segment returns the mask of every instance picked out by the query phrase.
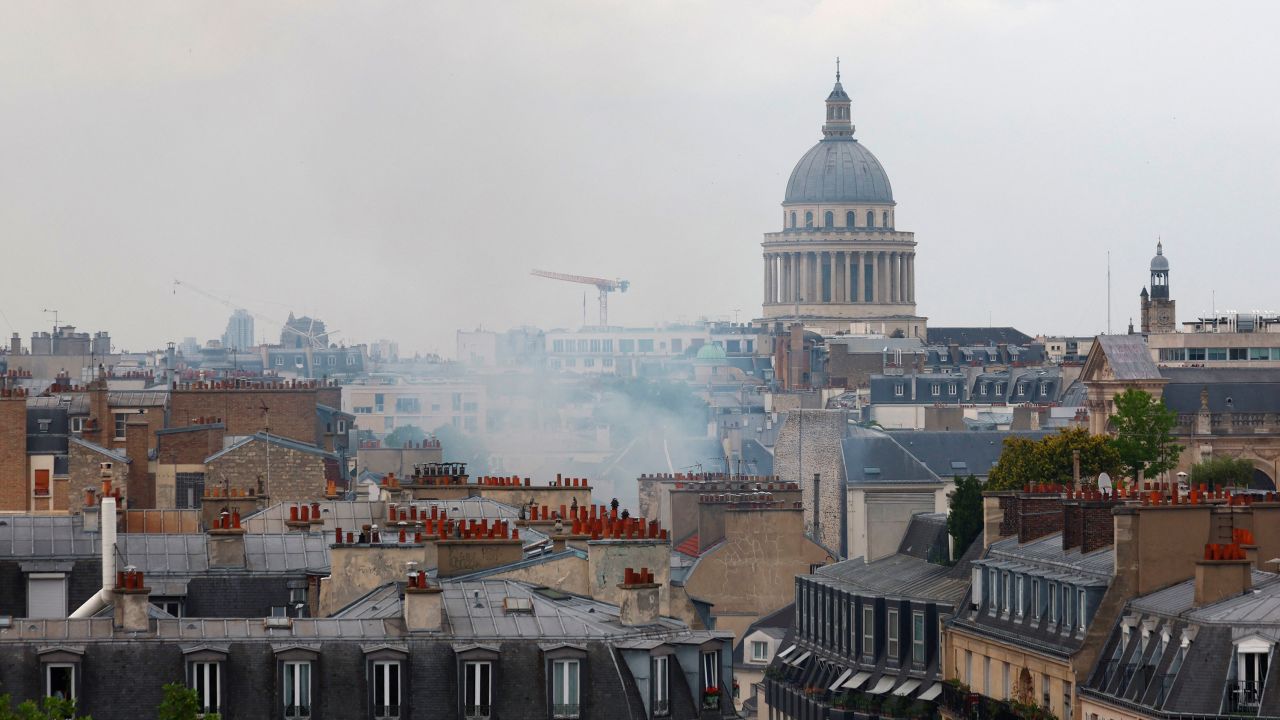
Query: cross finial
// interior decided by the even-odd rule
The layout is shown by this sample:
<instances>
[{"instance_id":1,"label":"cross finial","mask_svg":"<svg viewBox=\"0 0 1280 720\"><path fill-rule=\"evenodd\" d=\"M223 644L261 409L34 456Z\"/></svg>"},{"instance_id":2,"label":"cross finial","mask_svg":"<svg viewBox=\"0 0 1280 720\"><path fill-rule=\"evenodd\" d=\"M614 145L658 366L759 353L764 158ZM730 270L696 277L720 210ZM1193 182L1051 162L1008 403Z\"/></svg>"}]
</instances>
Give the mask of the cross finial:
<instances>
[{"instance_id":1,"label":"cross finial","mask_svg":"<svg viewBox=\"0 0 1280 720\"><path fill-rule=\"evenodd\" d=\"M840 68L840 59L838 56L836 59L836 81L839 82L841 77Z\"/></svg>"}]
</instances>

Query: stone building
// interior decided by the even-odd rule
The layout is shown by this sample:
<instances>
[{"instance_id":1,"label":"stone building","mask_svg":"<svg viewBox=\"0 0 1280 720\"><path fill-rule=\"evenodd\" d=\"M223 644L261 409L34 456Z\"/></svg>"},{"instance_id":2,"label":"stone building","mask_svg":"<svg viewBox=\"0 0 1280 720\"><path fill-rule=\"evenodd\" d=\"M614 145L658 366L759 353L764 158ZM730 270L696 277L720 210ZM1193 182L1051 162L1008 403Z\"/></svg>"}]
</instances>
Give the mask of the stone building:
<instances>
[{"instance_id":1,"label":"stone building","mask_svg":"<svg viewBox=\"0 0 1280 720\"><path fill-rule=\"evenodd\" d=\"M305 501L325 496L328 482L339 480L337 456L314 446L266 433L256 433L204 459L206 486L252 492L259 496L264 496L276 503Z\"/></svg>"},{"instance_id":2,"label":"stone building","mask_svg":"<svg viewBox=\"0 0 1280 720\"><path fill-rule=\"evenodd\" d=\"M915 315L915 242L913 233L895 230L896 206L887 174L875 156L854 138L850 98L842 87L838 70L835 85L827 98L822 140L803 155L791 173L783 203L782 230L764 235L764 321L798 321L825 334L855 331L924 338L927 319Z\"/></svg>"}]
</instances>

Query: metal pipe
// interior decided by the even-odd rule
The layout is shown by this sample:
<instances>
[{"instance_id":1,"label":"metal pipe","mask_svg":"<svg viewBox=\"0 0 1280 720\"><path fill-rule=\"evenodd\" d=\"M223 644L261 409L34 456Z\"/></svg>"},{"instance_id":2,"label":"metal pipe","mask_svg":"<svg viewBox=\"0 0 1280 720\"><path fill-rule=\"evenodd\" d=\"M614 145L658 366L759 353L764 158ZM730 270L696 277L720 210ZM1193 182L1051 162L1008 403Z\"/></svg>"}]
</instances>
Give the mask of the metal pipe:
<instances>
[{"instance_id":1,"label":"metal pipe","mask_svg":"<svg viewBox=\"0 0 1280 720\"><path fill-rule=\"evenodd\" d=\"M105 494L100 504L100 513L99 524L102 554L102 588L88 599L68 617L74 618L90 618L114 601L110 594L115 585L114 556L117 536L116 529L116 498Z\"/></svg>"}]
</instances>

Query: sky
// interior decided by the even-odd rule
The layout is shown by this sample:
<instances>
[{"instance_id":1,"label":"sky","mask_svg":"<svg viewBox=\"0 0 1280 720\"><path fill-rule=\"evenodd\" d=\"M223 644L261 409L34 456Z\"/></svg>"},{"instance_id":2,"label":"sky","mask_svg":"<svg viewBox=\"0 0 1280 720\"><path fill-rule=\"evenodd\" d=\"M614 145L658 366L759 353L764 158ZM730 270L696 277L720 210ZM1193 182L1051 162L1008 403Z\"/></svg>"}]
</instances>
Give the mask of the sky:
<instances>
[{"instance_id":1,"label":"sky","mask_svg":"<svg viewBox=\"0 0 1280 720\"><path fill-rule=\"evenodd\" d=\"M1280 309L1271 281L1280 216L1280 93L1275 92L1280 4L1242 2L632 1L442 2L13 2L0 0L0 235L3 239L0 332L29 335L59 319L86 331L110 330L117 349L138 351L187 337L218 338L233 305L258 314L258 334L272 337L289 312L319 316L347 344L394 338L405 352L454 353L456 329L581 325L585 289L594 319L594 289L530 276L532 268L630 280L629 292L610 298L611 323L641 325L706 317L747 320L761 313L763 233L781 229L784 186L794 164L817 139L838 55L860 141L880 159L893 184L898 229L916 233L918 310L933 325L1013 325L1027 333L1091 334L1107 330L1107 257L1110 252L1113 331L1133 320L1157 237L1163 240L1180 321L1216 310Z\"/></svg>"}]
</instances>

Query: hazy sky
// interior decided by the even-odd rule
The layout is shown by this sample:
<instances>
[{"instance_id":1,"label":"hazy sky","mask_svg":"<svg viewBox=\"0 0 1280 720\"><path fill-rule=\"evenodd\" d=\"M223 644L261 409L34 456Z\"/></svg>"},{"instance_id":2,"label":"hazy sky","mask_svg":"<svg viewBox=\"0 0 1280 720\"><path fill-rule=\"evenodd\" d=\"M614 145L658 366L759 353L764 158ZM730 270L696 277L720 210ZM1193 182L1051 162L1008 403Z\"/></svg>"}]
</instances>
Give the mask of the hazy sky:
<instances>
[{"instance_id":1,"label":"hazy sky","mask_svg":"<svg viewBox=\"0 0 1280 720\"><path fill-rule=\"evenodd\" d=\"M4 250L0 331L30 333L51 323L46 307L84 330L112 330L118 347L137 350L190 336L220 336L229 309L171 284L180 278L273 319L294 311L318 314L349 343L391 336L407 349L453 353L455 328L577 325L583 288L528 276L532 267L629 279L632 290L611 302L611 320L628 325L709 316L753 318L761 311L761 233L780 228L783 188L795 161L817 140L835 55L841 56L859 139L882 161L894 186L898 228L916 232L919 311L935 325L1010 323L1027 332L1090 333L1105 330L1105 253L1112 251L1114 329L1133 317L1157 236L1163 236L1181 320L1209 309L1214 289L1218 309L1278 308L1273 282L1280 208L1279 6L1272 3L1136 2L606 2L131 2L0 2L0 229Z\"/></svg>"}]
</instances>

